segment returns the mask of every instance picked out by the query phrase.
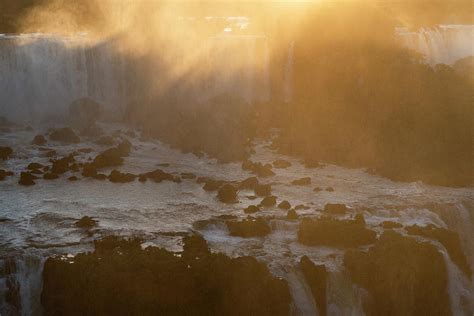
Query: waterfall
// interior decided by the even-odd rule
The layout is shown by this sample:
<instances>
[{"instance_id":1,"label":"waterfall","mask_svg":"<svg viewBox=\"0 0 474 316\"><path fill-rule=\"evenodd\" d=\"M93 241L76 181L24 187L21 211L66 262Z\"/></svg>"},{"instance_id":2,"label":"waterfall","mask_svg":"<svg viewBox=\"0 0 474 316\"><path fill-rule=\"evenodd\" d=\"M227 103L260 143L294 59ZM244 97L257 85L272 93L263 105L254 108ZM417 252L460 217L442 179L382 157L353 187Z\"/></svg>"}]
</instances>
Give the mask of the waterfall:
<instances>
[{"instance_id":1,"label":"waterfall","mask_svg":"<svg viewBox=\"0 0 474 316\"><path fill-rule=\"evenodd\" d=\"M0 115L15 121L37 122L53 116L59 118L63 117L71 103L78 98L89 97L102 104L111 112L122 108L122 97L119 83L123 75L123 66L121 60L113 55L113 42L90 46L87 42L86 36L62 37L44 34L26 34L22 35L0 35L0 92Z\"/></svg>"},{"instance_id":2,"label":"waterfall","mask_svg":"<svg viewBox=\"0 0 474 316\"><path fill-rule=\"evenodd\" d=\"M294 45L294 41L290 43L288 50L287 61L285 66L284 85L284 100L285 102L289 102L292 100L293 96L293 71Z\"/></svg>"},{"instance_id":3,"label":"waterfall","mask_svg":"<svg viewBox=\"0 0 474 316\"><path fill-rule=\"evenodd\" d=\"M433 28L423 28L415 32L411 32L404 28L397 28L396 33L401 39L404 45L422 54L428 63L433 65L441 63L452 65L458 60L470 56L474 56L474 25L440 25Z\"/></svg>"}]
</instances>

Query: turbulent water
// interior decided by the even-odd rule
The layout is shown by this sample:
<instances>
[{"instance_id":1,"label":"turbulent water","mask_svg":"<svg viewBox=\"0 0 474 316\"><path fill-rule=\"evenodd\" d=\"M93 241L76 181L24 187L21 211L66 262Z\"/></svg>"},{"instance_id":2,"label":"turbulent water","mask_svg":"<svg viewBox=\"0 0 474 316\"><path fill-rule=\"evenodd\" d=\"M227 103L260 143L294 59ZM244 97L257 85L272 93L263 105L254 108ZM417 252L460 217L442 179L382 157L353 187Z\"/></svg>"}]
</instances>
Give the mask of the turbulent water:
<instances>
[{"instance_id":1,"label":"turbulent water","mask_svg":"<svg viewBox=\"0 0 474 316\"><path fill-rule=\"evenodd\" d=\"M441 25L431 28L424 28L414 32L411 32L406 29L401 28L396 31L406 46L422 54L430 64L437 64L442 63L450 65L454 64L457 60L474 55L474 25Z\"/></svg>"},{"instance_id":2,"label":"turbulent water","mask_svg":"<svg viewBox=\"0 0 474 316\"><path fill-rule=\"evenodd\" d=\"M295 314L310 315L316 313L315 304L302 276L295 268L300 257L307 254L315 263L324 263L330 271L328 289L328 307L330 315L348 315L361 314L359 291L342 271L343 251L329 247L306 247L297 242L297 222L287 221L285 212L276 208L265 209L261 215L276 217L271 221L272 233L265 238L250 238L230 237L225 225L217 221L212 225L200 225L200 221L231 214L244 219L243 208L256 202L249 198L254 191L240 191L238 204L227 205L219 202L215 194L204 191L195 180L186 180L180 184L169 182L158 184L153 182L120 184L90 179L68 182L66 176L54 181L41 181L33 187L22 187L17 184L17 177L0 182L0 255L4 258L13 258L17 263L16 277L20 284L23 315L40 314L39 296L41 289L41 271L45 256L58 253L74 253L91 249L92 240L111 233L123 235L141 235L149 242L176 251L181 249L181 237L175 233L197 230L206 238L212 249L232 256L251 255L268 264L271 272L288 280L294 299ZM277 159L286 159L293 164L287 169L274 169L277 175L266 180L273 186L273 193L280 200L286 199L293 205L305 205L297 213L304 217L318 217L325 203L346 203L351 209L349 216L362 211L369 227L381 234L380 222L387 220L400 222L406 225L425 225L430 223L459 232L470 264L474 267L474 198L472 189L458 189L430 186L419 183L397 183L368 173L360 169L348 169L328 164L316 169L305 168L300 162L273 152L264 141L257 141L252 159L261 162L271 162ZM226 180L242 180L252 175L242 170L239 164L219 164L214 160L178 152L157 141L148 141L131 138L134 148L121 170L137 173L141 173L156 169L158 165L169 163L163 170L173 173L192 172L197 175ZM0 135L0 144L13 146L16 155L2 164L2 168L20 173L31 161L47 163L42 151L29 143L37 132L19 129ZM474 302L473 283L445 256L449 274L449 287L453 311L460 309L460 300ZM94 148L92 153L79 155L78 160L85 161L104 148L94 143L84 142L79 145L50 144L61 156L79 148ZM75 221L86 214L99 220L99 227L91 237L73 225ZM291 180L311 176L312 185L304 187L291 185ZM334 191L312 192L317 185L322 188L333 187ZM103 127L111 133L121 126L108 125ZM5 278L0 283L0 292L5 290ZM435 244L443 254L447 252L442 245Z\"/></svg>"}]
</instances>

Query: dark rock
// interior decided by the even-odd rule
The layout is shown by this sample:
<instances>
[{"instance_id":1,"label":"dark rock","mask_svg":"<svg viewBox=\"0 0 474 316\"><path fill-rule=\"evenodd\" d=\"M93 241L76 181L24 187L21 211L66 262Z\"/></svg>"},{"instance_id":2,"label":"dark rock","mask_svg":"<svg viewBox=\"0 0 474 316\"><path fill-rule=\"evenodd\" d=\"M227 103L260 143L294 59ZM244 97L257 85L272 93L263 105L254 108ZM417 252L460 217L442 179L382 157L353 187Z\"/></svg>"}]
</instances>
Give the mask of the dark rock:
<instances>
[{"instance_id":1,"label":"dark rock","mask_svg":"<svg viewBox=\"0 0 474 316\"><path fill-rule=\"evenodd\" d=\"M171 174L167 173L160 169L156 169L156 170L140 175L142 176L152 180L157 183L161 183L163 181L167 181L180 182L179 178L174 176Z\"/></svg>"},{"instance_id":2,"label":"dark rock","mask_svg":"<svg viewBox=\"0 0 474 316\"><path fill-rule=\"evenodd\" d=\"M273 162L273 167L283 169L287 168L291 166L291 163L285 160L277 160Z\"/></svg>"},{"instance_id":3,"label":"dark rock","mask_svg":"<svg viewBox=\"0 0 474 316\"><path fill-rule=\"evenodd\" d=\"M74 225L79 228L85 229L89 229L94 227L97 226L97 220L95 220L92 218L88 216L85 216L83 217L77 221L76 221Z\"/></svg>"},{"instance_id":4,"label":"dark rock","mask_svg":"<svg viewBox=\"0 0 474 316\"><path fill-rule=\"evenodd\" d=\"M104 146L113 146L115 143L115 139L113 137L109 136L103 136L94 142L96 143L96 144Z\"/></svg>"},{"instance_id":5,"label":"dark rock","mask_svg":"<svg viewBox=\"0 0 474 316\"><path fill-rule=\"evenodd\" d=\"M154 247L140 248L141 240L134 239L126 240L111 236L95 242L95 252L80 254L72 258L62 257L50 257L44 265L41 301L45 315L271 315L280 316L290 314L291 297L288 286L285 281L275 278L264 264L251 257L230 258L222 254L211 253L201 236L184 237L183 253L179 256L164 249Z\"/></svg>"},{"instance_id":6,"label":"dark rock","mask_svg":"<svg viewBox=\"0 0 474 316\"><path fill-rule=\"evenodd\" d=\"M319 187L315 187L313 190L313 192L321 192L323 189Z\"/></svg>"},{"instance_id":7,"label":"dark rock","mask_svg":"<svg viewBox=\"0 0 474 316\"><path fill-rule=\"evenodd\" d=\"M43 175L43 179L47 180L51 180L58 179L59 177L58 175L54 173L48 173L50 172L46 173Z\"/></svg>"},{"instance_id":8,"label":"dark rock","mask_svg":"<svg viewBox=\"0 0 474 316\"><path fill-rule=\"evenodd\" d=\"M400 228L404 226L403 225L399 223L390 221L385 221L383 222L382 223L382 227L386 229Z\"/></svg>"},{"instance_id":9,"label":"dark rock","mask_svg":"<svg viewBox=\"0 0 474 316\"><path fill-rule=\"evenodd\" d=\"M182 173L181 174L181 178L184 179L195 179L196 177L196 175L194 173L184 172Z\"/></svg>"},{"instance_id":10,"label":"dark rock","mask_svg":"<svg viewBox=\"0 0 474 316\"><path fill-rule=\"evenodd\" d=\"M34 163L30 163L27 167L27 169L31 170L44 168L44 166L42 164L33 162Z\"/></svg>"},{"instance_id":11,"label":"dark rock","mask_svg":"<svg viewBox=\"0 0 474 316\"><path fill-rule=\"evenodd\" d=\"M41 146L46 144L46 138L42 135L36 135L32 141L32 144L35 145Z\"/></svg>"},{"instance_id":12,"label":"dark rock","mask_svg":"<svg viewBox=\"0 0 474 316\"><path fill-rule=\"evenodd\" d=\"M304 162L305 167L308 168L319 168L323 166L317 161L316 160L306 159Z\"/></svg>"},{"instance_id":13,"label":"dark rock","mask_svg":"<svg viewBox=\"0 0 474 316\"><path fill-rule=\"evenodd\" d=\"M325 190L328 192L333 192L334 190L335 189L331 187L327 187Z\"/></svg>"},{"instance_id":14,"label":"dark rock","mask_svg":"<svg viewBox=\"0 0 474 316\"><path fill-rule=\"evenodd\" d=\"M266 220L262 218L253 218L249 217L249 218L239 221L226 221L227 228L228 228L231 236L238 236L246 238L251 237L255 237L264 236L268 235L271 231L270 227Z\"/></svg>"},{"instance_id":15,"label":"dark rock","mask_svg":"<svg viewBox=\"0 0 474 316\"><path fill-rule=\"evenodd\" d=\"M206 181L204 186L203 187L204 190L207 191L215 191L219 189L224 183L224 181L218 180L217 180L210 179Z\"/></svg>"},{"instance_id":16,"label":"dark rock","mask_svg":"<svg viewBox=\"0 0 474 316\"><path fill-rule=\"evenodd\" d=\"M136 177L136 175L129 173L123 173L117 170L113 170L108 177L109 181L113 182L114 183L125 183L134 181Z\"/></svg>"},{"instance_id":17,"label":"dark rock","mask_svg":"<svg viewBox=\"0 0 474 316\"><path fill-rule=\"evenodd\" d=\"M69 169L69 164L75 162L75 159L73 155L68 155L70 156L67 156L57 160L54 160L51 168L51 172L57 174L62 174L68 171Z\"/></svg>"},{"instance_id":18,"label":"dark rock","mask_svg":"<svg viewBox=\"0 0 474 316\"><path fill-rule=\"evenodd\" d=\"M8 147L1 147L0 145L0 160L5 160L9 159L13 152L12 148Z\"/></svg>"},{"instance_id":19,"label":"dark rock","mask_svg":"<svg viewBox=\"0 0 474 316\"><path fill-rule=\"evenodd\" d=\"M119 166L123 164L123 155L121 151L117 148L109 148L96 156L92 162L92 166L98 169L102 168Z\"/></svg>"},{"instance_id":20,"label":"dark rock","mask_svg":"<svg viewBox=\"0 0 474 316\"><path fill-rule=\"evenodd\" d=\"M75 181L79 180L77 176L71 176L67 179L70 181Z\"/></svg>"},{"instance_id":21,"label":"dark rock","mask_svg":"<svg viewBox=\"0 0 474 316\"><path fill-rule=\"evenodd\" d=\"M345 204L335 203L327 203L324 208L324 212L332 214L336 214L340 215L345 214L348 210L348 209Z\"/></svg>"},{"instance_id":22,"label":"dark rock","mask_svg":"<svg viewBox=\"0 0 474 316\"><path fill-rule=\"evenodd\" d=\"M258 184L254 189L255 194L262 197L271 195L271 193L272 189L270 184Z\"/></svg>"},{"instance_id":23,"label":"dark rock","mask_svg":"<svg viewBox=\"0 0 474 316\"><path fill-rule=\"evenodd\" d=\"M305 204L300 204L298 205L297 205L293 208L296 210L306 210L311 208L307 206L303 205Z\"/></svg>"},{"instance_id":24,"label":"dark rock","mask_svg":"<svg viewBox=\"0 0 474 316\"><path fill-rule=\"evenodd\" d=\"M43 171L39 169L35 169L27 171L32 174L40 175L43 174Z\"/></svg>"},{"instance_id":25,"label":"dark rock","mask_svg":"<svg viewBox=\"0 0 474 316\"><path fill-rule=\"evenodd\" d=\"M6 177L11 176L15 175L14 174L13 172L2 170L4 169L0 169L0 181L3 181Z\"/></svg>"},{"instance_id":26,"label":"dark rock","mask_svg":"<svg viewBox=\"0 0 474 316\"><path fill-rule=\"evenodd\" d=\"M421 236L439 241L446 249L453 262L470 278L472 274L471 268L469 264L460 241L458 234L452 231L442 228L437 227L431 224L423 227L415 225L406 227L405 228L409 235L416 235Z\"/></svg>"},{"instance_id":27,"label":"dark rock","mask_svg":"<svg viewBox=\"0 0 474 316\"><path fill-rule=\"evenodd\" d=\"M287 219L290 220L294 220L298 219L298 215L294 209L292 209L287 212Z\"/></svg>"},{"instance_id":28,"label":"dark rock","mask_svg":"<svg viewBox=\"0 0 474 316\"><path fill-rule=\"evenodd\" d=\"M272 207L276 205L276 200L278 199L274 196L267 196L261 201L259 205L263 207Z\"/></svg>"},{"instance_id":29,"label":"dark rock","mask_svg":"<svg viewBox=\"0 0 474 316\"><path fill-rule=\"evenodd\" d=\"M66 127L66 128L55 129L51 132L49 136L50 140L55 141L66 143L79 143L80 139L71 128Z\"/></svg>"},{"instance_id":30,"label":"dark rock","mask_svg":"<svg viewBox=\"0 0 474 316\"><path fill-rule=\"evenodd\" d=\"M92 177L92 178L96 176L97 174L97 169L93 166L89 164L84 165L82 175L82 176L88 178L88 177Z\"/></svg>"},{"instance_id":31,"label":"dark rock","mask_svg":"<svg viewBox=\"0 0 474 316\"><path fill-rule=\"evenodd\" d=\"M259 184L257 177L250 177L240 182L239 187L239 189L249 189L254 190Z\"/></svg>"},{"instance_id":32,"label":"dark rock","mask_svg":"<svg viewBox=\"0 0 474 316\"><path fill-rule=\"evenodd\" d=\"M233 203L237 202L237 190L233 185L229 184L224 184L223 186L219 188L217 197L221 202L226 203Z\"/></svg>"},{"instance_id":33,"label":"dark rock","mask_svg":"<svg viewBox=\"0 0 474 316\"><path fill-rule=\"evenodd\" d=\"M258 206L254 205L249 205L248 207L244 209L244 211L246 214L250 214L255 213L260 211L260 208Z\"/></svg>"},{"instance_id":34,"label":"dark rock","mask_svg":"<svg viewBox=\"0 0 474 316\"><path fill-rule=\"evenodd\" d=\"M310 185L311 183L311 178L309 177L303 177L305 178L298 179L291 182L292 185L299 185L303 186L306 185Z\"/></svg>"},{"instance_id":35,"label":"dark rock","mask_svg":"<svg viewBox=\"0 0 474 316\"><path fill-rule=\"evenodd\" d=\"M129 156L130 153L132 148L132 144L128 140L124 139L121 143L118 144L117 148L123 157Z\"/></svg>"},{"instance_id":36,"label":"dark rock","mask_svg":"<svg viewBox=\"0 0 474 316\"><path fill-rule=\"evenodd\" d=\"M327 271L325 265L315 265L307 256L303 256L300 261L299 266L311 290L312 294L317 306L318 310L320 316L325 316L327 313Z\"/></svg>"},{"instance_id":37,"label":"dark rock","mask_svg":"<svg viewBox=\"0 0 474 316\"><path fill-rule=\"evenodd\" d=\"M19 183L20 185L29 186L34 185L35 183L35 181L33 181L39 178L35 176L30 173L26 172L21 172Z\"/></svg>"},{"instance_id":38,"label":"dark rock","mask_svg":"<svg viewBox=\"0 0 474 316\"><path fill-rule=\"evenodd\" d=\"M379 239L376 244L367 251L347 251L344 257L344 266L354 282L367 290L372 298L363 302L365 315L451 315L450 302L448 292L448 276L443 257L434 246L428 243L420 243L409 237L404 237L392 231L387 231Z\"/></svg>"},{"instance_id":39,"label":"dark rock","mask_svg":"<svg viewBox=\"0 0 474 316\"><path fill-rule=\"evenodd\" d=\"M278 204L278 208L286 210L289 210L291 208L291 204L286 200L283 201Z\"/></svg>"},{"instance_id":40,"label":"dark rock","mask_svg":"<svg viewBox=\"0 0 474 316\"><path fill-rule=\"evenodd\" d=\"M45 157L51 158L57 155L57 152L54 150L49 150L45 153Z\"/></svg>"},{"instance_id":41,"label":"dark rock","mask_svg":"<svg viewBox=\"0 0 474 316\"><path fill-rule=\"evenodd\" d=\"M355 215L354 220L355 223L360 225L364 225L366 224L364 216L362 213L359 213Z\"/></svg>"},{"instance_id":42,"label":"dark rock","mask_svg":"<svg viewBox=\"0 0 474 316\"><path fill-rule=\"evenodd\" d=\"M98 180L102 181L107 179L108 178L107 175L98 173L92 177L96 180Z\"/></svg>"},{"instance_id":43,"label":"dark rock","mask_svg":"<svg viewBox=\"0 0 474 316\"><path fill-rule=\"evenodd\" d=\"M247 160L242 163L242 169L248 171L250 171L255 174L259 177L268 177L273 176L275 175L270 164L265 164L264 166L261 162L256 163L252 163L254 162Z\"/></svg>"},{"instance_id":44,"label":"dark rock","mask_svg":"<svg viewBox=\"0 0 474 316\"><path fill-rule=\"evenodd\" d=\"M147 177L144 175L143 174L139 175L139 179L138 177L139 182L146 182L147 181Z\"/></svg>"},{"instance_id":45,"label":"dark rock","mask_svg":"<svg viewBox=\"0 0 474 316\"><path fill-rule=\"evenodd\" d=\"M366 228L365 226L355 222L356 221L345 221L326 218L322 218L317 220L307 219L303 219L299 226L298 237L299 242L306 245L315 246L346 247L355 247L370 244L375 242L376 236L375 232Z\"/></svg>"}]
</instances>

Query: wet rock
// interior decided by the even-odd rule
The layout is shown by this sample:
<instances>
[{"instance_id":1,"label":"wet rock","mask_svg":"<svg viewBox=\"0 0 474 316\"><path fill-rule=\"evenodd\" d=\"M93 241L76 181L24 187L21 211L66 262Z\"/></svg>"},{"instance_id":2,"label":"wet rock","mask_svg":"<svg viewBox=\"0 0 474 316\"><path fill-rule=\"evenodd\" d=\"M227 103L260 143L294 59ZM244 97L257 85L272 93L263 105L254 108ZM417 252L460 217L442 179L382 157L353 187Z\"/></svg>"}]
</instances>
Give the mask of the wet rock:
<instances>
[{"instance_id":1,"label":"wet rock","mask_svg":"<svg viewBox=\"0 0 474 316\"><path fill-rule=\"evenodd\" d=\"M108 178L107 175L98 173L97 174L93 176L93 179L102 181L107 179Z\"/></svg>"},{"instance_id":2,"label":"wet rock","mask_svg":"<svg viewBox=\"0 0 474 316\"><path fill-rule=\"evenodd\" d=\"M305 204L300 204L298 205L297 205L293 208L296 210L307 210L311 208L307 206L303 205Z\"/></svg>"},{"instance_id":3,"label":"wet rock","mask_svg":"<svg viewBox=\"0 0 474 316\"><path fill-rule=\"evenodd\" d=\"M309 177L303 177L305 178L298 179L291 182L292 185L298 185L303 186L312 184L311 183L311 178Z\"/></svg>"},{"instance_id":4,"label":"wet rock","mask_svg":"<svg viewBox=\"0 0 474 316\"><path fill-rule=\"evenodd\" d=\"M233 203L237 202L237 190L233 185L229 184L226 184L219 188L217 197L221 202L226 203Z\"/></svg>"},{"instance_id":5,"label":"wet rock","mask_svg":"<svg viewBox=\"0 0 474 316\"><path fill-rule=\"evenodd\" d=\"M83 229L89 229L94 227L97 226L97 220L95 220L92 218L88 216L85 216L75 222L74 226Z\"/></svg>"},{"instance_id":6,"label":"wet rock","mask_svg":"<svg viewBox=\"0 0 474 316\"><path fill-rule=\"evenodd\" d=\"M43 171L39 169L35 169L27 171L29 172L29 173L38 175L43 174Z\"/></svg>"},{"instance_id":7,"label":"wet rock","mask_svg":"<svg viewBox=\"0 0 474 316\"><path fill-rule=\"evenodd\" d=\"M57 160L55 160L53 161L51 169L51 172L57 174L62 174L68 171L69 169L69 164L74 163L75 161L75 159L73 155L70 155Z\"/></svg>"},{"instance_id":8,"label":"wet rock","mask_svg":"<svg viewBox=\"0 0 474 316\"><path fill-rule=\"evenodd\" d=\"M0 160L5 160L9 159L13 152L12 148L10 147L1 147L0 145Z\"/></svg>"},{"instance_id":9,"label":"wet rock","mask_svg":"<svg viewBox=\"0 0 474 316\"><path fill-rule=\"evenodd\" d=\"M82 175L82 176L88 178L92 178L96 176L97 174L97 168L89 164L84 165Z\"/></svg>"},{"instance_id":10,"label":"wet rock","mask_svg":"<svg viewBox=\"0 0 474 316\"><path fill-rule=\"evenodd\" d=\"M300 261L299 266L304 275L305 279L311 290L312 294L317 306L318 310L320 316L325 316L327 313L327 271L325 265L315 265L307 256L303 256Z\"/></svg>"},{"instance_id":11,"label":"wet rock","mask_svg":"<svg viewBox=\"0 0 474 316\"><path fill-rule=\"evenodd\" d=\"M285 281L275 278L264 264L251 257L230 258L222 254L210 252L206 242L199 236L184 237L183 253L179 256L164 249L153 247L141 248L141 240L134 239L126 240L111 236L95 242L95 252L76 255L74 258L58 257L48 258L44 266L41 300L45 315L211 315L288 315L290 311L291 298L288 286Z\"/></svg>"},{"instance_id":12,"label":"wet rock","mask_svg":"<svg viewBox=\"0 0 474 316\"><path fill-rule=\"evenodd\" d=\"M157 183L161 183L163 181L170 181L178 183L180 182L180 178L176 177L171 174L167 173L160 169L156 169L156 170L140 175Z\"/></svg>"},{"instance_id":13,"label":"wet rock","mask_svg":"<svg viewBox=\"0 0 474 316\"><path fill-rule=\"evenodd\" d=\"M272 189L270 184L258 184L254 189L255 194L258 196L262 197L271 195L271 193Z\"/></svg>"},{"instance_id":14,"label":"wet rock","mask_svg":"<svg viewBox=\"0 0 474 316\"><path fill-rule=\"evenodd\" d=\"M287 219L290 220L294 220L298 219L298 215L294 209L292 209L287 212Z\"/></svg>"},{"instance_id":15,"label":"wet rock","mask_svg":"<svg viewBox=\"0 0 474 316\"><path fill-rule=\"evenodd\" d=\"M47 140L46 139L43 135L36 135L33 139L31 143L34 145L42 146L46 144Z\"/></svg>"},{"instance_id":16,"label":"wet rock","mask_svg":"<svg viewBox=\"0 0 474 316\"><path fill-rule=\"evenodd\" d=\"M129 173L123 173L117 170L113 170L108 177L109 181L115 183L123 183L132 182L135 180L136 176L136 175Z\"/></svg>"},{"instance_id":17,"label":"wet rock","mask_svg":"<svg viewBox=\"0 0 474 316\"><path fill-rule=\"evenodd\" d=\"M286 200L283 201L278 204L278 208L286 210L289 210L291 208L291 204Z\"/></svg>"},{"instance_id":18,"label":"wet rock","mask_svg":"<svg viewBox=\"0 0 474 316\"><path fill-rule=\"evenodd\" d=\"M14 174L14 173L10 171L6 171L2 169L0 169L0 181L3 181L6 177L11 176L15 175Z\"/></svg>"},{"instance_id":19,"label":"wet rock","mask_svg":"<svg viewBox=\"0 0 474 316\"><path fill-rule=\"evenodd\" d=\"M182 179L195 179L196 177L196 175L194 173L184 172L180 174Z\"/></svg>"},{"instance_id":20,"label":"wet rock","mask_svg":"<svg viewBox=\"0 0 474 316\"><path fill-rule=\"evenodd\" d=\"M27 169L32 170L37 169L41 169L45 167L43 165L39 163L33 162L34 163L30 163L27 167Z\"/></svg>"},{"instance_id":21,"label":"wet rock","mask_svg":"<svg viewBox=\"0 0 474 316\"><path fill-rule=\"evenodd\" d=\"M354 221L350 221L336 220L328 218L322 218L317 220L309 219L303 219L299 226L298 235L298 239L300 243L311 246L349 247L355 247L370 244L375 242L376 236L375 232Z\"/></svg>"},{"instance_id":22,"label":"wet rock","mask_svg":"<svg viewBox=\"0 0 474 316\"><path fill-rule=\"evenodd\" d=\"M57 179L60 177L57 174L48 172L49 173L45 173L43 176L43 179L48 180L52 180Z\"/></svg>"},{"instance_id":23,"label":"wet rock","mask_svg":"<svg viewBox=\"0 0 474 316\"><path fill-rule=\"evenodd\" d=\"M109 167L114 167L119 166L123 164L123 155L121 151L117 148L109 148L96 156L92 162L92 166L96 168L97 169Z\"/></svg>"},{"instance_id":24,"label":"wet rock","mask_svg":"<svg viewBox=\"0 0 474 316\"><path fill-rule=\"evenodd\" d=\"M390 221L386 221L382 222L382 227L386 229L390 229L399 228L403 227L403 225L399 223Z\"/></svg>"},{"instance_id":25,"label":"wet rock","mask_svg":"<svg viewBox=\"0 0 474 316\"><path fill-rule=\"evenodd\" d=\"M379 239L376 244L367 251L348 251L344 257L344 266L355 283L369 291L370 297L363 302L365 315L451 315L451 311L447 285L448 276L443 257L434 246L428 243L420 243L409 237L404 237L393 231L387 231Z\"/></svg>"},{"instance_id":26,"label":"wet rock","mask_svg":"<svg viewBox=\"0 0 474 316\"><path fill-rule=\"evenodd\" d=\"M319 187L315 187L313 190L313 192L319 192L323 191L323 189Z\"/></svg>"},{"instance_id":27,"label":"wet rock","mask_svg":"<svg viewBox=\"0 0 474 316\"><path fill-rule=\"evenodd\" d=\"M357 213L354 218L354 222L357 224L361 225L365 225L366 224L364 216L362 213Z\"/></svg>"},{"instance_id":28,"label":"wet rock","mask_svg":"<svg viewBox=\"0 0 474 316\"><path fill-rule=\"evenodd\" d=\"M280 160L282 159L278 160L277 160L273 162L273 167L283 169L287 168L291 166L291 163L285 160Z\"/></svg>"},{"instance_id":29,"label":"wet rock","mask_svg":"<svg viewBox=\"0 0 474 316\"><path fill-rule=\"evenodd\" d=\"M305 167L308 168L319 168L323 166L316 160L308 159L307 158L304 162Z\"/></svg>"},{"instance_id":30,"label":"wet rock","mask_svg":"<svg viewBox=\"0 0 474 316\"><path fill-rule=\"evenodd\" d=\"M247 189L254 190L259 184L258 178L256 177L250 177L240 182L239 187L239 189Z\"/></svg>"},{"instance_id":31,"label":"wet rock","mask_svg":"<svg viewBox=\"0 0 474 316\"><path fill-rule=\"evenodd\" d=\"M96 144L104 146L113 146L115 143L115 139L113 137L109 136L103 136L94 142L96 143Z\"/></svg>"},{"instance_id":32,"label":"wet rock","mask_svg":"<svg viewBox=\"0 0 474 316\"><path fill-rule=\"evenodd\" d=\"M334 192L334 188L330 187L327 187L325 190L328 192Z\"/></svg>"},{"instance_id":33,"label":"wet rock","mask_svg":"<svg viewBox=\"0 0 474 316\"><path fill-rule=\"evenodd\" d=\"M324 212L332 214L341 215L345 214L348 210L348 209L345 204L335 203L327 203L324 208Z\"/></svg>"},{"instance_id":34,"label":"wet rock","mask_svg":"<svg viewBox=\"0 0 474 316\"><path fill-rule=\"evenodd\" d=\"M437 227L431 224L427 226L418 226L416 225L405 227L405 230L411 235L416 235L421 236L439 241L446 249L449 255L453 261L467 276L471 277L472 273L471 268L468 262L459 238L458 234L452 231L442 228Z\"/></svg>"},{"instance_id":35,"label":"wet rock","mask_svg":"<svg viewBox=\"0 0 474 316\"><path fill-rule=\"evenodd\" d=\"M278 199L274 196L267 196L261 201L259 205L262 207L272 207L276 205L276 200Z\"/></svg>"},{"instance_id":36,"label":"wet rock","mask_svg":"<svg viewBox=\"0 0 474 316\"><path fill-rule=\"evenodd\" d=\"M35 184L35 181L33 181L39 178L35 176L30 173L26 172L21 172L20 177L19 184L25 186L30 186Z\"/></svg>"},{"instance_id":37,"label":"wet rock","mask_svg":"<svg viewBox=\"0 0 474 316\"><path fill-rule=\"evenodd\" d=\"M122 156L122 157L126 157L129 156L130 152L131 152L132 146L131 142L126 139L122 140L118 145L117 148Z\"/></svg>"},{"instance_id":38,"label":"wet rock","mask_svg":"<svg viewBox=\"0 0 474 316\"><path fill-rule=\"evenodd\" d=\"M257 217L259 218L247 217L249 218L239 221L226 221L227 227L231 236L237 236L246 238L253 237L266 236L271 232L271 228L264 218Z\"/></svg>"},{"instance_id":39,"label":"wet rock","mask_svg":"<svg viewBox=\"0 0 474 316\"><path fill-rule=\"evenodd\" d=\"M259 177L268 177L273 176L275 175L273 171L270 169L272 169L272 165L271 164L267 164L263 165L263 164L259 162L255 163L249 160L247 160L242 163L242 169L248 171L250 171L255 174Z\"/></svg>"},{"instance_id":40,"label":"wet rock","mask_svg":"<svg viewBox=\"0 0 474 316\"><path fill-rule=\"evenodd\" d=\"M67 179L70 181L78 181L79 180L77 176L71 176Z\"/></svg>"},{"instance_id":41,"label":"wet rock","mask_svg":"<svg viewBox=\"0 0 474 316\"><path fill-rule=\"evenodd\" d=\"M224 181L218 180L208 179L203 187L204 190L209 192L210 191L215 191L219 189L224 183Z\"/></svg>"},{"instance_id":42,"label":"wet rock","mask_svg":"<svg viewBox=\"0 0 474 316\"><path fill-rule=\"evenodd\" d=\"M57 154L58 153L54 150L48 150L44 155L45 157L50 158L55 157Z\"/></svg>"},{"instance_id":43,"label":"wet rock","mask_svg":"<svg viewBox=\"0 0 474 316\"><path fill-rule=\"evenodd\" d=\"M79 143L80 139L71 128L65 127L66 128L54 129L49 135L49 139L53 141L56 141L64 143Z\"/></svg>"},{"instance_id":44,"label":"wet rock","mask_svg":"<svg viewBox=\"0 0 474 316\"><path fill-rule=\"evenodd\" d=\"M244 212L247 214L252 214L260 211L260 208L258 206L254 205L249 205L248 207L244 209Z\"/></svg>"}]
</instances>

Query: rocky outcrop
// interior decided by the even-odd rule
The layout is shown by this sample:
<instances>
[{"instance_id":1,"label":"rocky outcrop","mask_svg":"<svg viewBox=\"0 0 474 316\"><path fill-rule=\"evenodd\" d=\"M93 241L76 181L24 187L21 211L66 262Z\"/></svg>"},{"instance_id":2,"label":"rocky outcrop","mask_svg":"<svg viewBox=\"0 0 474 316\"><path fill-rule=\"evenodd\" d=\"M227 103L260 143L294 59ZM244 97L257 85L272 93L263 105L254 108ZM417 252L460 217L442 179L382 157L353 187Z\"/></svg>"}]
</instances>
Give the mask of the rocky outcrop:
<instances>
[{"instance_id":1,"label":"rocky outcrop","mask_svg":"<svg viewBox=\"0 0 474 316\"><path fill-rule=\"evenodd\" d=\"M317 306L318 310L320 316L325 316L327 313L327 271L325 265L315 265L307 256L303 256L300 261L299 266L311 290L312 294Z\"/></svg>"},{"instance_id":2,"label":"rocky outcrop","mask_svg":"<svg viewBox=\"0 0 474 316\"><path fill-rule=\"evenodd\" d=\"M49 135L49 139L53 141L56 141L64 143L79 143L80 139L76 134L71 128L66 127L64 128L54 129Z\"/></svg>"},{"instance_id":3,"label":"rocky outcrop","mask_svg":"<svg viewBox=\"0 0 474 316\"><path fill-rule=\"evenodd\" d=\"M260 217L255 218L249 216L248 218L240 221L234 220L226 221L227 227L231 236L237 236L246 238L251 237L259 237L268 235L272 231L269 225L265 219Z\"/></svg>"},{"instance_id":4,"label":"rocky outcrop","mask_svg":"<svg viewBox=\"0 0 474 316\"><path fill-rule=\"evenodd\" d=\"M427 226L416 226L418 225L409 226L405 228L408 233L412 235L416 235L421 236L439 241L446 249L448 253L451 258L462 271L470 278L472 274L471 268L462 247L458 234L443 228L439 228L431 224Z\"/></svg>"},{"instance_id":5,"label":"rocky outcrop","mask_svg":"<svg viewBox=\"0 0 474 316\"><path fill-rule=\"evenodd\" d=\"M166 250L154 247L140 248L141 240L136 239L124 240L111 236L95 243L95 252L80 254L73 258L61 257L48 258L44 266L41 300L45 315L277 315L289 315L291 299L288 286L285 281L273 277L264 264L251 257L241 257L232 259L222 254L211 253L205 240L199 236L185 237L183 251L180 257Z\"/></svg>"},{"instance_id":6,"label":"rocky outcrop","mask_svg":"<svg viewBox=\"0 0 474 316\"><path fill-rule=\"evenodd\" d=\"M314 219L303 219L300 224L298 232L298 238L299 242L306 245L315 246L348 247L355 247L370 244L375 242L376 236L375 232L365 227L365 225L355 221L338 220L328 218Z\"/></svg>"},{"instance_id":7,"label":"rocky outcrop","mask_svg":"<svg viewBox=\"0 0 474 316\"><path fill-rule=\"evenodd\" d=\"M367 315L451 315L450 305L447 287L447 272L443 257L434 246L428 243L421 243L410 237L404 237L392 231L386 231L372 248L368 252L360 251L348 251L344 257L344 266L355 283L369 291L370 297L364 301L364 310Z\"/></svg>"}]
</instances>

